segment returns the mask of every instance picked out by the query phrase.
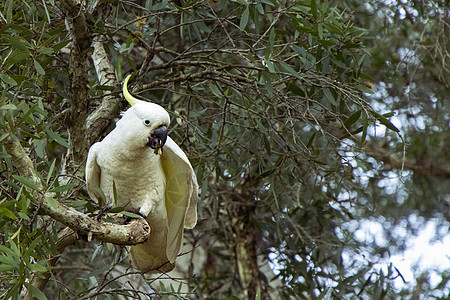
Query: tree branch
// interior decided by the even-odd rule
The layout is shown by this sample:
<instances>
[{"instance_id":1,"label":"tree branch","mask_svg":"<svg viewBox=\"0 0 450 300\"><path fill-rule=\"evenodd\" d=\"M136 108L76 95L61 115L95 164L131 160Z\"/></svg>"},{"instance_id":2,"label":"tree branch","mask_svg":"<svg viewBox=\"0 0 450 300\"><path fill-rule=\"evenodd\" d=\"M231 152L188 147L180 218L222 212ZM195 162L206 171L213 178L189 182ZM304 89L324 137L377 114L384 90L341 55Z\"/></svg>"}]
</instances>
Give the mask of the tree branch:
<instances>
[{"instance_id":1,"label":"tree branch","mask_svg":"<svg viewBox=\"0 0 450 300\"><path fill-rule=\"evenodd\" d=\"M389 164L394 168L399 169L404 169L413 171L418 174L427 175L437 176L442 177L448 179L450 178L450 169L448 165L429 162L431 161L424 160L420 162L416 159L409 159L400 157L391 151L380 146L373 142L366 144L365 153L379 161Z\"/></svg>"},{"instance_id":2,"label":"tree branch","mask_svg":"<svg viewBox=\"0 0 450 300\"><path fill-rule=\"evenodd\" d=\"M89 90L87 77L88 71L87 61L92 39L86 20L83 7L75 1L71 0L61 0L61 6L66 16L66 19L69 26L72 38L72 44L70 56L69 71L68 71L71 84L70 89L71 112L70 114L71 118L69 128L72 159L70 161L70 166L69 170L76 170L81 177L84 172L84 163L87 155L86 138L86 121L88 97Z\"/></svg>"},{"instance_id":3,"label":"tree branch","mask_svg":"<svg viewBox=\"0 0 450 300\"><path fill-rule=\"evenodd\" d=\"M118 113L120 104L120 98L112 94L103 97L99 106L87 118L86 124L87 128L87 133L86 142L88 147L93 144ZM103 46L105 42L105 36L98 36L94 38L93 46L94 50L92 54L92 59L96 70L99 83L104 86L118 87L114 69ZM110 11L110 4L98 2L98 4L94 9L95 14L100 16L104 19L106 19Z\"/></svg>"},{"instance_id":4,"label":"tree branch","mask_svg":"<svg viewBox=\"0 0 450 300\"><path fill-rule=\"evenodd\" d=\"M237 186L234 193L230 193L232 205L229 206L229 214L231 218L230 225L231 223L235 237L234 251L236 258L237 269L242 287L247 299L256 299L257 291L261 289L261 284L257 257L256 232L254 225L254 211L256 203L254 201L254 192L257 181L250 176L246 176L242 185Z\"/></svg>"}]
</instances>

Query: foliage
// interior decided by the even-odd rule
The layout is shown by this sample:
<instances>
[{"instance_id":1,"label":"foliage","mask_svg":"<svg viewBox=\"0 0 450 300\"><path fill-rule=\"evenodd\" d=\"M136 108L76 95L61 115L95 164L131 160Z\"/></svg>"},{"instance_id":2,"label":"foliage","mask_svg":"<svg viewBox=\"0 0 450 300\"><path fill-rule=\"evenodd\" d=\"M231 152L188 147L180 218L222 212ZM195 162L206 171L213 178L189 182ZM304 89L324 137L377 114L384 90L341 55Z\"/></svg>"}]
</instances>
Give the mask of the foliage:
<instances>
[{"instance_id":1,"label":"foliage","mask_svg":"<svg viewBox=\"0 0 450 300\"><path fill-rule=\"evenodd\" d=\"M139 299L148 296L191 298L274 297L363 298L378 299L412 294L427 285L401 290L393 288L393 280L403 275L393 264L376 264L391 250L357 239L355 222L384 217L394 226L414 214L427 218L436 217L448 221L448 193L440 175L427 176L422 167L432 172L434 165L418 165L419 158L448 166L448 121L448 53L439 56L448 46L445 29L448 25L443 17L423 21L420 17L448 13L438 1L429 5L413 1L402 6L407 10L414 8L413 27L400 20L396 5L373 4L361 7L359 1L243 1L80 1L26 1L8 0L0 5L0 61L1 97L0 141L19 140L32 161L43 186L26 179L4 146L0 147L1 165L0 223L1 227L0 266L3 297L18 299L25 288L37 299L54 298L126 297ZM95 57L99 51L95 41L100 41L120 83L128 73L134 73L134 94L163 105L172 115L171 136L185 150L195 169L201 189L199 211L202 220L194 230L186 232L186 242L195 248L183 269L184 284L158 283L154 277L137 274L129 267L125 248L80 240L76 246L65 249L56 268L50 262L49 255L55 256L60 224L41 214L37 196L52 192L56 196L44 198L51 205L60 202L92 215L99 208L83 191L83 153L98 136L91 138L88 125L78 123L86 113L90 116L106 97L120 97L118 85L103 85L103 66ZM42 276L51 268L53 276L44 292L30 285L31 275ZM383 184L392 174L392 167L398 169L397 191L391 193ZM87 32L70 30L80 16L86 19ZM388 25L376 12L380 9L393 14ZM393 111L405 116L400 125L392 122ZM385 232L391 247L396 247L395 236ZM77 98L77 90L87 89L87 99ZM386 159L394 150L400 165ZM104 136L113 126L113 118L103 129ZM74 137L79 133L87 143L79 143ZM85 77L86 82L78 85L77 74ZM69 3L76 8L72 16L67 9ZM75 51L88 55L93 59L82 59ZM446 282L443 273L441 290L445 290ZM381 27L388 31L379 39ZM78 132L78 128L88 128L88 133ZM86 72L79 71L82 64L86 64ZM424 197L431 200L426 203L417 199Z\"/></svg>"}]
</instances>

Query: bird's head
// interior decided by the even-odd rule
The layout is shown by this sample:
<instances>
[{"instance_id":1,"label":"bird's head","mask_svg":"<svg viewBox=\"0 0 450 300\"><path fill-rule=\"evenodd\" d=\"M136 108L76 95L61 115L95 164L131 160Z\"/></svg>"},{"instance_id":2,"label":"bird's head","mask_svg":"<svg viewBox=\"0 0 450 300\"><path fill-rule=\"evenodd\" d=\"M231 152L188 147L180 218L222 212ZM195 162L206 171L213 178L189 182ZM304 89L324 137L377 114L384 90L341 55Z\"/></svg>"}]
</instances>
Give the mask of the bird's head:
<instances>
[{"instance_id":1,"label":"bird's head","mask_svg":"<svg viewBox=\"0 0 450 300\"><path fill-rule=\"evenodd\" d=\"M167 139L170 117L166 110L158 104L142 101L135 98L128 92L127 85L130 75L124 80L123 93L128 102L132 105L122 116L121 120L117 124L118 126L127 125L123 127L123 134L128 136L136 146L141 147L148 146L153 149L154 149L157 154L159 149L162 149Z\"/></svg>"}]
</instances>

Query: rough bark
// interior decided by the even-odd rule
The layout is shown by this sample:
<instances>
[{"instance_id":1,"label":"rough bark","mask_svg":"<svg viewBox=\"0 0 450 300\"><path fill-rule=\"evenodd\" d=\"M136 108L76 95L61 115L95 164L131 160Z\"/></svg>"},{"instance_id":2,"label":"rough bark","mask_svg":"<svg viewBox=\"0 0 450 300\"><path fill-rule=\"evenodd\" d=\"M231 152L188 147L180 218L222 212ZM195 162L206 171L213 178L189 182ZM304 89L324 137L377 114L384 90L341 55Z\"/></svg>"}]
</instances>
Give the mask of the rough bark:
<instances>
[{"instance_id":1,"label":"rough bark","mask_svg":"<svg viewBox=\"0 0 450 300\"><path fill-rule=\"evenodd\" d=\"M88 116L86 121L87 131L86 146L90 147L94 142L98 140L104 130L109 126L111 122L118 114L121 98L113 94L103 96L99 106ZM114 68L111 63L103 46L106 39L104 36L98 36L94 38L92 58L97 74L98 79L100 84L104 86L118 87ZM94 9L94 14L104 19L108 18L110 11L110 5L106 3L98 2Z\"/></svg>"},{"instance_id":2,"label":"rough bark","mask_svg":"<svg viewBox=\"0 0 450 300\"><path fill-rule=\"evenodd\" d=\"M241 186L232 193L232 204L230 208L231 225L235 236L234 252L236 257L237 268L241 284L247 299L255 299L257 292L261 289L256 242L256 229L254 223L255 196L253 193L255 181L248 177Z\"/></svg>"},{"instance_id":3,"label":"rough bark","mask_svg":"<svg viewBox=\"0 0 450 300\"><path fill-rule=\"evenodd\" d=\"M92 39L86 19L84 9L81 4L76 1L70 0L63 0L61 3L72 38L72 45L71 49L68 74L71 84L69 88L70 102L70 121L69 128L71 149L70 150L71 157L70 164L66 169L71 173L73 172L80 176L84 176L84 163L87 155L86 138L86 122L89 92L87 73L88 75L88 60L91 47Z\"/></svg>"}]
</instances>

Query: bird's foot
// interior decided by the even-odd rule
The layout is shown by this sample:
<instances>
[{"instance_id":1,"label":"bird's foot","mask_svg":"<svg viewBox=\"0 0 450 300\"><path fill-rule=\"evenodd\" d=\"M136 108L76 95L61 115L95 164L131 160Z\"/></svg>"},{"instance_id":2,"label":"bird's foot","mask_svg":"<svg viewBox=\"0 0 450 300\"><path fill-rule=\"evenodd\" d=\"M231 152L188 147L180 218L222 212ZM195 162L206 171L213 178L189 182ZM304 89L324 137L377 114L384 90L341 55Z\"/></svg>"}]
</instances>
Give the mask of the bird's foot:
<instances>
[{"instance_id":1,"label":"bird's foot","mask_svg":"<svg viewBox=\"0 0 450 300\"><path fill-rule=\"evenodd\" d=\"M145 220L146 216L145 215L138 211L132 210L127 210L123 212L124 222L124 224L128 224L132 219L136 219L140 217L144 218Z\"/></svg>"},{"instance_id":2,"label":"bird's foot","mask_svg":"<svg viewBox=\"0 0 450 300\"><path fill-rule=\"evenodd\" d=\"M112 209L112 205L106 205L102 207L97 216L97 221L101 221L101 220L106 213Z\"/></svg>"}]
</instances>

